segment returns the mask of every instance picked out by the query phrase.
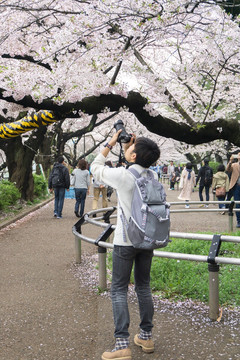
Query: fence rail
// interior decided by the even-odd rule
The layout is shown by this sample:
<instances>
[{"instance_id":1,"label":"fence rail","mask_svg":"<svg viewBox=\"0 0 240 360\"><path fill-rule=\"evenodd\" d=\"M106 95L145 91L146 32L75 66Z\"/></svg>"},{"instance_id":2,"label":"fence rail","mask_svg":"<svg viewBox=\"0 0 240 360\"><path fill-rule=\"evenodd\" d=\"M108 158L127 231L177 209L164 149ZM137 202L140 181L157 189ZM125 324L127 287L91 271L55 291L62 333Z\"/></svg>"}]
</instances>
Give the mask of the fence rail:
<instances>
[{"instance_id":1,"label":"fence rail","mask_svg":"<svg viewBox=\"0 0 240 360\"><path fill-rule=\"evenodd\" d=\"M235 205L239 205L240 201L218 201L212 200L214 201L190 201L186 204L193 205L197 205L201 206L213 204L214 205L222 204L227 205L229 206L226 208L218 209L220 208L203 208L205 209L200 208L174 209L171 208L170 212L173 213L197 212L218 212L220 211L226 213L228 216L228 232L233 232L233 219L234 213L239 212L240 208L235 208ZM171 207L177 205L185 205L186 203L187 202L183 202L179 201L180 202L170 202Z\"/></svg>"},{"instance_id":2,"label":"fence rail","mask_svg":"<svg viewBox=\"0 0 240 360\"><path fill-rule=\"evenodd\" d=\"M209 316L211 320L217 320L219 313L219 264L225 264L240 265L240 258L219 257L218 255L222 242L240 243L240 237L215 234L212 235L206 234L186 233L180 232L170 232L170 238L178 238L196 240L203 240L211 242L209 252L206 256L201 255L178 253L155 250L153 255L156 257L190 261L204 262L208 263L209 279ZM112 214L116 211L116 206L92 211L87 213L73 226L72 231L75 237L76 262L81 264L81 241L85 241L98 247L99 277L99 287L102 289L106 289L107 284L106 249L113 249L113 244L106 242L111 234L115 229L115 225L109 222L117 216ZM98 238L94 239L82 234L82 226L88 223L103 228L102 232ZM98 215L102 213L104 215L92 218L94 214Z\"/></svg>"}]
</instances>

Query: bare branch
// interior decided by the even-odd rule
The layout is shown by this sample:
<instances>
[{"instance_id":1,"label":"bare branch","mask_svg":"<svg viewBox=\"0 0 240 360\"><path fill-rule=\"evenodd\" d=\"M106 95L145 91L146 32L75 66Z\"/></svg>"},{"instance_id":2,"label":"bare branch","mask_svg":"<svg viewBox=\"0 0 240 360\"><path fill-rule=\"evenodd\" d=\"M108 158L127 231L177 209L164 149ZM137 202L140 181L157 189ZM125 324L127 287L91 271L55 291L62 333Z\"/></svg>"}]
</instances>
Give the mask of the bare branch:
<instances>
[{"instance_id":1,"label":"bare branch","mask_svg":"<svg viewBox=\"0 0 240 360\"><path fill-rule=\"evenodd\" d=\"M49 64L43 63L40 61L36 60L31 56L26 55L22 56L20 55L16 55L12 56L8 54L3 54L2 57L3 58L18 60L24 60L32 63L43 67L50 71L52 70L51 66Z\"/></svg>"}]
</instances>

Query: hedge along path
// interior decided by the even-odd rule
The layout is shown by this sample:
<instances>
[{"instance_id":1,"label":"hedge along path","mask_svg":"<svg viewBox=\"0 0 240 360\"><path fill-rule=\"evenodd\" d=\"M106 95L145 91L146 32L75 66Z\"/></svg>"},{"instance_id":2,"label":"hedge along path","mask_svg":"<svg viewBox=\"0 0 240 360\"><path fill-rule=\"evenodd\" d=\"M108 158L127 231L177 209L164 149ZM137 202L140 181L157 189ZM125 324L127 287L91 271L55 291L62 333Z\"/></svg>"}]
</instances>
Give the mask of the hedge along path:
<instances>
[{"instance_id":1,"label":"hedge along path","mask_svg":"<svg viewBox=\"0 0 240 360\"><path fill-rule=\"evenodd\" d=\"M74 214L74 200L66 198L63 211L63 219L53 219L53 201L18 221L10 228L0 230L0 264L1 278L0 315L1 327L0 340L1 360L14 360L19 359L30 360L61 359L84 360L99 359L102 352L113 347L113 323L109 291L99 295L97 287L98 277L96 268L97 256L97 248L86 243L82 244L83 262L79 265L75 264L74 238L72 234L72 226L77 220ZM224 310L221 322L211 322L208 318L208 307L201 304L188 301L173 304L154 296L155 309L154 324L154 337L157 349L150 359L184 360L197 359L239 359L239 338L240 330L239 317L235 311ZM133 337L138 330L139 319L137 303L133 287L129 288L129 306L131 318L130 331L130 341L133 352L133 359L146 359L147 355L133 345ZM86 231L93 237L97 236L94 227L86 225ZM86 212L91 210L92 197L88 197L86 203ZM116 205L116 198L114 194L112 205ZM177 226L173 217L172 226Z\"/></svg>"}]
</instances>

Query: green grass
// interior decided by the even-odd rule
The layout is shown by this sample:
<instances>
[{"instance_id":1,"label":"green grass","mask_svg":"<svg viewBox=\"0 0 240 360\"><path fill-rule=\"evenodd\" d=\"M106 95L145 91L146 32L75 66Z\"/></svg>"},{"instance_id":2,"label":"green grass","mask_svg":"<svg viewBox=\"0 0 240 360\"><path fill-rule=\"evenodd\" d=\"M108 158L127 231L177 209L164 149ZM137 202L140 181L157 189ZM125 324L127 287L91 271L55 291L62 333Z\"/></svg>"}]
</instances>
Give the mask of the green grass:
<instances>
[{"instance_id":1,"label":"green grass","mask_svg":"<svg viewBox=\"0 0 240 360\"><path fill-rule=\"evenodd\" d=\"M209 279L208 264L192 261L160 258L154 257L151 272L151 287L154 293L158 294L161 298L170 299L174 301L180 300L191 299L208 303L209 283ZM224 265L220 264L219 279L219 300L221 305L230 306L240 306L240 266L236 265ZM189 240L179 239L173 239L172 243L161 251L165 251L201 255L207 256L211 243L210 241ZM222 242L219 254L220 257L231 257L240 258L240 244ZM111 266L111 255L109 255L109 266ZM234 235L240 236L239 232ZM132 276L130 281L134 281Z\"/></svg>"},{"instance_id":2,"label":"green grass","mask_svg":"<svg viewBox=\"0 0 240 360\"><path fill-rule=\"evenodd\" d=\"M208 264L183 260L174 260L154 257L151 272L151 286L153 291L155 291L165 298L178 299L176 300L188 298L208 302L209 283L208 276ZM240 266L234 265L220 265L219 278L219 295L221 304L239 306L240 304ZM206 241L173 239L173 242L168 246L167 251L201 255L208 255L211 242ZM235 257L240 258L240 244L226 243L222 242L219 255L221 257Z\"/></svg>"}]
</instances>

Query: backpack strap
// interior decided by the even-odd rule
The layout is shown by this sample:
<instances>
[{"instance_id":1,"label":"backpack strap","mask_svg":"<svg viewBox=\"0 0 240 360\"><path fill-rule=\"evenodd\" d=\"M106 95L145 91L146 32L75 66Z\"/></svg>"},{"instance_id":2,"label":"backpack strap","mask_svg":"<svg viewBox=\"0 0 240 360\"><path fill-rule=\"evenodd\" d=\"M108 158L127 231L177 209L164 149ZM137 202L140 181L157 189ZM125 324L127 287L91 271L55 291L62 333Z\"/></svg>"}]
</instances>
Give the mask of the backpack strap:
<instances>
[{"instance_id":1,"label":"backpack strap","mask_svg":"<svg viewBox=\"0 0 240 360\"><path fill-rule=\"evenodd\" d=\"M143 173L146 173L148 178L154 179L154 176L151 170L147 169L145 169L140 173L135 169L131 167L130 166L127 170L136 178L134 179L137 179L141 177Z\"/></svg>"},{"instance_id":2,"label":"backpack strap","mask_svg":"<svg viewBox=\"0 0 240 360\"><path fill-rule=\"evenodd\" d=\"M137 179L140 178L140 173L135 169L131 167L130 166L127 170Z\"/></svg>"},{"instance_id":3,"label":"backpack strap","mask_svg":"<svg viewBox=\"0 0 240 360\"><path fill-rule=\"evenodd\" d=\"M118 199L119 207L121 211L120 218L122 222L123 234L123 241L126 242L127 242L126 234L126 230L128 225L128 222L122 207L121 204L119 197L118 195Z\"/></svg>"}]
</instances>

